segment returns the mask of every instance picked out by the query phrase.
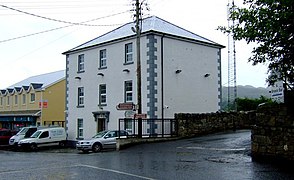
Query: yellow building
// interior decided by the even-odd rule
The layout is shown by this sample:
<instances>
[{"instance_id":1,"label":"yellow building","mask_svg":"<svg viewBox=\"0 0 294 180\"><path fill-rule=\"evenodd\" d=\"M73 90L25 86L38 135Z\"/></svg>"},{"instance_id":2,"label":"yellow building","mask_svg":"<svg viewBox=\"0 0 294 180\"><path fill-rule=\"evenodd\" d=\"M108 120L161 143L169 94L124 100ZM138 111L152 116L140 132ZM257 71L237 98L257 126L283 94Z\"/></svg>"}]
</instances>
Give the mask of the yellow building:
<instances>
[{"instance_id":1,"label":"yellow building","mask_svg":"<svg viewBox=\"0 0 294 180\"><path fill-rule=\"evenodd\" d=\"M18 129L25 126L35 125L36 126L45 126L58 125L64 127L65 115L65 70L35 76L28 78L9 87L5 89L0 90L0 128L14 129Z\"/></svg>"}]
</instances>

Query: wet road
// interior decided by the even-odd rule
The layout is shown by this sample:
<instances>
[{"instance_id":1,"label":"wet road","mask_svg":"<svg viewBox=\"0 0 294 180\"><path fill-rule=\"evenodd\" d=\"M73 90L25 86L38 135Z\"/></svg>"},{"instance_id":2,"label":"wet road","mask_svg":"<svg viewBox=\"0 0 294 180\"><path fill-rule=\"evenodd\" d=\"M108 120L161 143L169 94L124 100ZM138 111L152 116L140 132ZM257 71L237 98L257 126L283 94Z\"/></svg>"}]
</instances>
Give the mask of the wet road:
<instances>
[{"instance_id":1,"label":"wet road","mask_svg":"<svg viewBox=\"0 0 294 180\"><path fill-rule=\"evenodd\" d=\"M250 155L250 131L236 131L238 132L222 133L202 137L159 143L138 145L121 151L110 151L99 153L82 154L75 150L60 150L56 149L36 152L22 152L0 151L1 164L0 169L0 179L86 179L129 179L164 179L168 180L179 179L214 180L231 179L241 179L280 180L294 179L294 173L279 167L267 164L252 162Z\"/></svg>"}]
</instances>

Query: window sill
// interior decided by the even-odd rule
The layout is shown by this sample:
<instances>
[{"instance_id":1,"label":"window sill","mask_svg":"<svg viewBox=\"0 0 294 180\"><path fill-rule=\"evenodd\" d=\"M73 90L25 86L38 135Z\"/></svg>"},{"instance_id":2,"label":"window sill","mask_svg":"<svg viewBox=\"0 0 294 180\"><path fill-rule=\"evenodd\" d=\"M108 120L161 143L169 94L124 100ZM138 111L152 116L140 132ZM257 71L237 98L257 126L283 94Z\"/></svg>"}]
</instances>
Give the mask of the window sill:
<instances>
[{"instance_id":1,"label":"window sill","mask_svg":"<svg viewBox=\"0 0 294 180\"><path fill-rule=\"evenodd\" d=\"M132 62L126 62L122 65L127 65L134 64L133 60Z\"/></svg>"},{"instance_id":2,"label":"window sill","mask_svg":"<svg viewBox=\"0 0 294 180\"><path fill-rule=\"evenodd\" d=\"M107 67L99 67L98 70L108 69L107 68Z\"/></svg>"},{"instance_id":3,"label":"window sill","mask_svg":"<svg viewBox=\"0 0 294 180\"><path fill-rule=\"evenodd\" d=\"M80 73L84 73L86 71L84 70L82 71L77 71L78 75Z\"/></svg>"},{"instance_id":4,"label":"window sill","mask_svg":"<svg viewBox=\"0 0 294 180\"><path fill-rule=\"evenodd\" d=\"M78 105L77 108L84 108L84 105Z\"/></svg>"}]
</instances>

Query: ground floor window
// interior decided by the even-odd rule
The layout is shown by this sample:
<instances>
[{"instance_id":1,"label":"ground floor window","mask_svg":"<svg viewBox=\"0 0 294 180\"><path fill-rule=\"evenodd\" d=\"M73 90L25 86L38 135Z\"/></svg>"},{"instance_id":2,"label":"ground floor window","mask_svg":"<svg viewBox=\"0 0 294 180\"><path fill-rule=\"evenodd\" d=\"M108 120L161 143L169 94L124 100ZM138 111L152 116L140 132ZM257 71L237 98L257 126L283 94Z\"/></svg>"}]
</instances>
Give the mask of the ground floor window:
<instances>
[{"instance_id":1,"label":"ground floor window","mask_svg":"<svg viewBox=\"0 0 294 180\"><path fill-rule=\"evenodd\" d=\"M78 119L77 122L77 137L78 139L82 139L83 137L83 119Z\"/></svg>"}]
</instances>

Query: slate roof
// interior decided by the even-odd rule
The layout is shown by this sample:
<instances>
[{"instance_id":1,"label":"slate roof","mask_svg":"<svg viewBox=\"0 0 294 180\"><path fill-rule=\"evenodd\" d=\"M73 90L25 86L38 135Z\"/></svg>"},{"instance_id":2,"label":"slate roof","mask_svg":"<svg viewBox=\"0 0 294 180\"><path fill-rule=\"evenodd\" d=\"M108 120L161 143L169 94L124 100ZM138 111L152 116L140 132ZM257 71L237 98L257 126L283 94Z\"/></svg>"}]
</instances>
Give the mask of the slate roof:
<instances>
[{"instance_id":1,"label":"slate roof","mask_svg":"<svg viewBox=\"0 0 294 180\"><path fill-rule=\"evenodd\" d=\"M35 89L45 88L64 79L65 79L65 70L61 70L59 71L53 72L39 75L30 77L21 81L17 83L12 85L5 89L1 89L1 94L4 95L7 93L12 93L15 89L18 93L22 89L26 91L28 91L30 88L31 87Z\"/></svg>"},{"instance_id":2,"label":"slate roof","mask_svg":"<svg viewBox=\"0 0 294 180\"><path fill-rule=\"evenodd\" d=\"M225 46L223 46L203 37L193 33L173 24L155 16L152 16L142 20L142 29L141 33L143 34L149 32L156 32L173 36L184 38L209 44L218 46L222 48ZM134 23L132 22L124 25L107 33L89 41L63 53L63 54L67 54L75 51L100 44L120 39L127 37L135 36L135 32L132 31L132 27L134 27Z\"/></svg>"},{"instance_id":3,"label":"slate roof","mask_svg":"<svg viewBox=\"0 0 294 180\"><path fill-rule=\"evenodd\" d=\"M28 86L32 85L37 88L44 87L46 87L65 78L65 70L59 70L61 71L57 71L49 73L33 76L23 80L17 83L10 86L9 88L20 87L24 87L24 89L28 88Z\"/></svg>"}]
</instances>

